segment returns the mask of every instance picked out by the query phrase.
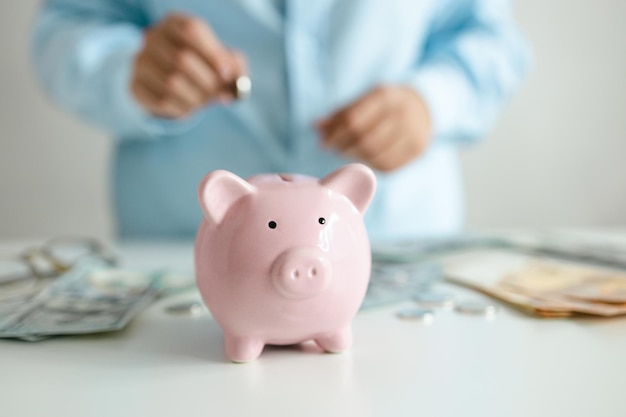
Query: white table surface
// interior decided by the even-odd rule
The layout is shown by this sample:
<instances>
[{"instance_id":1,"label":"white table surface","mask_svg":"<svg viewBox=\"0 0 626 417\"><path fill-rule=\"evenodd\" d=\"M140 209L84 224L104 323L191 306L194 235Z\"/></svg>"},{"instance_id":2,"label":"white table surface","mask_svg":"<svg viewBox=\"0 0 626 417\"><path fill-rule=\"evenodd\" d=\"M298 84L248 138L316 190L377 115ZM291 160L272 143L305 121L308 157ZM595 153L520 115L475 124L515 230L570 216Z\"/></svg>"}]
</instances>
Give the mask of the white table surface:
<instances>
[{"instance_id":1,"label":"white table surface","mask_svg":"<svg viewBox=\"0 0 626 417\"><path fill-rule=\"evenodd\" d=\"M230 364L223 355L221 330L208 315L194 318L167 316L164 306L196 296L192 293L158 301L121 332L100 335L55 338L37 343L0 339L0 417L76 416L372 416L506 416L510 417L567 416L626 416L626 319L537 319L504 307L494 320L462 315L451 311L438 313L431 325L397 319L394 314L402 305L360 313L353 322L354 347L344 354L325 354L309 344L301 348L266 348L259 360L246 364ZM120 248L124 266L148 269L163 267L192 273L192 247L188 244L152 244L128 244ZM11 254L21 246L16 242L0 242L0 256ZM466 290L454 289L463 297Z\"/></svg>"}]
</instances>

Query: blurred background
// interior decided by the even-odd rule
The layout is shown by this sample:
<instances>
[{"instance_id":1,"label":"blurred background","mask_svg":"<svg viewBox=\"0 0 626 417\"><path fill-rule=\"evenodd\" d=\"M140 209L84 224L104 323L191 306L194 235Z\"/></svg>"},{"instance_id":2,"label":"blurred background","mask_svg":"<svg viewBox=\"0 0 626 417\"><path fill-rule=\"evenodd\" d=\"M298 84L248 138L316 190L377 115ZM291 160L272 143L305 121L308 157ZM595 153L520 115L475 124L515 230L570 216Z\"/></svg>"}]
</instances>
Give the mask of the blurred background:
<instances>
[{"instance_id":1,"label":"blurred background","mask_svg":"<svg viewBox=\"0 0 626 417\"><path fill-rule=\"evenodd\" d=\"M477 146L461 150L466 184L468 229L580 227L610 227L626 225L626 24L626 3L622 0L524 0L516 3L517 18L533 45L535 66L521 92L510 102L494 131ZM29 30L38 0L0 1L0 238L78 234L110 239L114 232L108 193L109 167L112 140L102 133L84 124L48 102L34 81L28 61Z\"/></svg>"}]
</instances>

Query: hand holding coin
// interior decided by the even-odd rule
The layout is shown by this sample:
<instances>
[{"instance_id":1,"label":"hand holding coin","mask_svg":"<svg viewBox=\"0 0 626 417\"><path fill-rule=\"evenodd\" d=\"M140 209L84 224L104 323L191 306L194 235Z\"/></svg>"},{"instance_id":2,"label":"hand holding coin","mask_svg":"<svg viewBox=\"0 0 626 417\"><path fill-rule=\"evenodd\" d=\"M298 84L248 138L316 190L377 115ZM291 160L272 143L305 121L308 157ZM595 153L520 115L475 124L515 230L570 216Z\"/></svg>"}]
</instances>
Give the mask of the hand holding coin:
<instances>
[{"instance_id":1,"label":"hand holding coin","mask_svg":"<svg viewBox=\"0 0 626 417\"><path fill-rule=\"evenodd\" d=\"M131 83L131 90L134 97L145 110L157 116L169 118L182 118L211 103L218 101L225 103L247 96L250 91L251 83L247 73L245 57L241 53L229 49L223 45L205 21L191 16L176 13L169 15L145 32L143 45L134 62Z\"/></svg>"}]
</instances>

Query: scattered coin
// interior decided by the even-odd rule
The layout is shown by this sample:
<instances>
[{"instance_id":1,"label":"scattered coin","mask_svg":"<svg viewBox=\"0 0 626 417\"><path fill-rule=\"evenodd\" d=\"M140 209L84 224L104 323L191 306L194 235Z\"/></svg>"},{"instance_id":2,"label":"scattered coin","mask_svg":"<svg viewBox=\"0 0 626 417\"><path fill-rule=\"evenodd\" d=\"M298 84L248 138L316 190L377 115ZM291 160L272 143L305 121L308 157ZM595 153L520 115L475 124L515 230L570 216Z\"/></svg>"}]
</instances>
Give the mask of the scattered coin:
<instances>
[{"instance_id":1,"label":"scattered coin","mask_svg":"<svg viewBox=\"0 0 626 417\"><path fill-rule=\"evenodd\" d=\"M433 309L440 308L448 309L454 307L454 298L451 294L442 292L423 292L417 294L413 297L414 301L418 302L422 307L429 308Z\"/></svg>"},{"instance_id":2,"label":"scattered coin","mask_svg":"<svg viewBox=\"0 0 626 417\"><path fill-rule=\"evenodd\" d=\"M460 313L470 315L482 315L487 317L491 317L495 316L498 311L497 306L491 303L482 301L471 300L467 300L456 303L455 310Z\"/></svg>"},{"instance_id":3,"label":"scattered coin","mask_svg":"<svg viewBox=\"0 0 626 417\"><path fill-rule=\"evenodd\" d=\"M434 316L434 312L428 309L410 308L400 310L396 313L396 317L403 320L408 320L421 321L428 324L432 323Z\"/></svg>"},{"instance_id":4,"label":"scattered coin","mask_svg":"<svg viewBox=\"0 0 626 417\"><path fill-rule=\"evenodd\" d=\"M204 306L202 302L198 301L188 301L169 305L170 306L165 307L165 312L172 315L196 317L202 315L204 310Z\"/></svg>"}]
</instances>

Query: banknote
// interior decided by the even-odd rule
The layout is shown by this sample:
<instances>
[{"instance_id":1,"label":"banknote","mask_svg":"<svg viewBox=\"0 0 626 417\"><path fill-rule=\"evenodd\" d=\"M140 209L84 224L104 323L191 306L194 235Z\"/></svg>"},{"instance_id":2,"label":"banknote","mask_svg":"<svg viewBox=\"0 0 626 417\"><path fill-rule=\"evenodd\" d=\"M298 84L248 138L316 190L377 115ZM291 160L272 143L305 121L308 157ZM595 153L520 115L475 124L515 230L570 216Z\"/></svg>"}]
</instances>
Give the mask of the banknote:
<instances>
[{"instance_id":1,"label":"banknote","mask_svg":"<svg viewBox=\"0 0 626 417\"><path fill-rule=\"evenodd\" d=\"M583 266L535 260L528 263L522 268L503 276L499 283L500 287L546 300L550 300L568 305L574 312L606 316L626 314L626 302L619 300L619 292L626 288L626 275ZM612 303L606 303L607 299L611 299Z\"/></svg>"},{"instance_id":2,"label":"banknote","mask_svg":"<svg viewBox=\"0 0 626 417\"><path fill-rule=\"evenodd\" d=\"M626 304L626 279L617 279L612 277L593 279L579 284L567 289L565 293L568 297L613 304Z\"/></svg>"},{"instance_id":3,"label":"banknote","mask_svg":"<svg viewBox=\"0 0 626 417\"><path fill-rule=\"evenodd\" d=\"M160 273L144 274L112 268L96 259L84 259L32 298L10 305L3 301L3 312L0 323L0 338L19 338L24 340L35 341L53 335L83 334L119 330L160 294L158 286ZM123 276L128 281L123 285L110 285L119 276ZM135 280L128 280L132 275Z\"/></svg>"},{"instance_id":4,"label":"banknote","mask_svg":"<svg viewBox=\"0 0 626 417\"><path fill-rule=\"evenodd\" d=\"M550 294L558 294L572 298L618 304L626 304L626 273L603 271L578 266L578 267L551 264L545 263L531 263L522 270L516 271L503 278L502 284L516 287L526 290Z\"/></svg>"},{"instance_id":5,"label":"banknote","mask_svg":"<svg viewBox=\"0 0 626 417\"><path fill-rule=\"evenodd\" d=\"M626 314L626 305L623 298L626 287L626 273L619 270L515 253L502 250L481 250L448 258L444 274L448 281L470 287L507 302L516 307L543 317L560 317L575 314L583 314L609 317Z\"/></svg>"},{"instance_id":6,"label":"banknote","mask_svg":"<svg viewBox=\"0 0 626 417\"><path fill-rule=\"evenodd\" d=\"M380 307L404 301L410 300L421 292L425 291L435 283L442 280L442 270L440 262L430 261L424 261L399 265L394 263L374 262L372 266L371 278L366 295L360 310L365 310L377 307Z\"/></svg>"},{"instance_id":7,"label":"banknote","mask_svg":"<svg viewBox=\"0 0 626 417\"><path fill-rule=\"evenodd\" d=\"M500 287L492 288L475 284L468 286L485 294L501 300L522 311L544 317L567 317L572 315L573 311L569 305L553 300L548 300L533 296L513 291ZM456 281L454 278L449 278L449 281L462 285L467 286L466 283L461 280Z\"/></svg>"}]
</instances>

